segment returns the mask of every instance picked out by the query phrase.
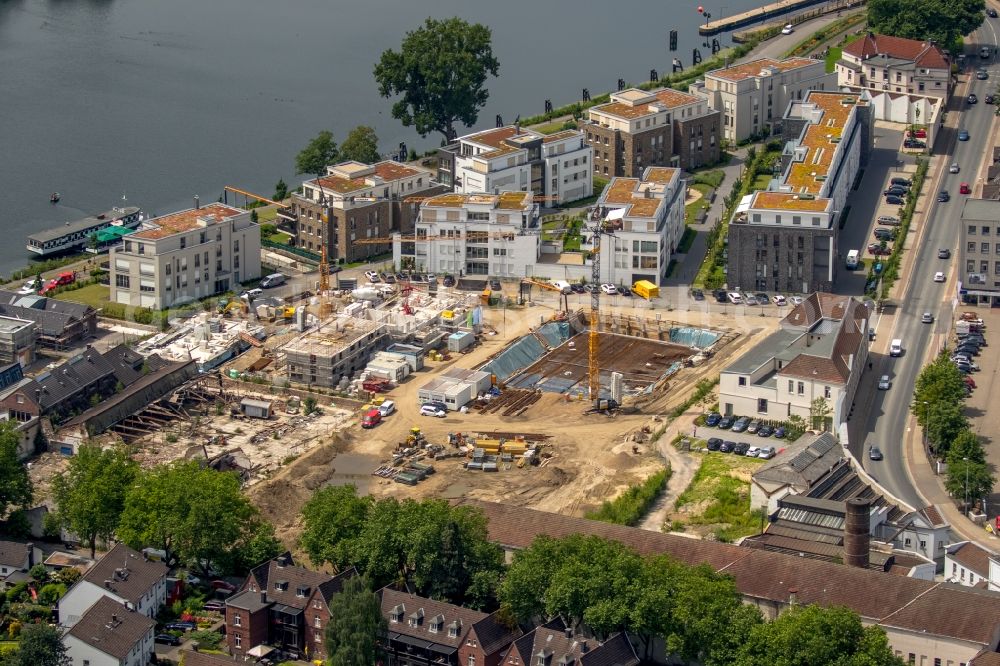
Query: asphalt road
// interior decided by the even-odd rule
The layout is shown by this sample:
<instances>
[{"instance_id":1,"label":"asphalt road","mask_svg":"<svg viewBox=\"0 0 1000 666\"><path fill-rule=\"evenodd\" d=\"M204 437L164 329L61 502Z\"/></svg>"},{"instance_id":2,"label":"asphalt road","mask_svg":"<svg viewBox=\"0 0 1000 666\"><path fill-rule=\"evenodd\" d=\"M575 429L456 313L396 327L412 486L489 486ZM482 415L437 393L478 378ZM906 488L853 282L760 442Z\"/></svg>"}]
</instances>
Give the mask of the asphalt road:
<instances>
[{"instance_id":1,"label":"asphalt road","mask_svg":"<svg viewBox=\"0 0 1000 666\"><path fill-rule=\"evenodd\" d=\"M902 338L905 351L903 357L873 354L874 370L863 377L862 382L869 382L868 391L861 390L856 401L858 422L852 427L851 448L874 478L898 498L916 507L925 504L907 472L903 451L910 403L916 378L924 362L932 334L948 332L953 312L957 274L956 266L962 206L966 196L958 193L960 182L975 183L984 152L991 144L989 134L993 108L983 103L968 105L962 100L959 125L970 133L970 141L957 142L957 131L945 128L937 139L936 148L948 155L944 163L957 162L963 170L958 174L950 174L945 167L928 189L932 198L911 276L902 302L897 306L895 321L891 331L878 328L880 342ZM964 80L959 83L959 92L972 92L982 99L997 88L1000 70L996 59L981 61L974 55L968 58L971 69L985 65L991 77L983 82L973 78L967 91ZM983 44L997 48L997 19L988 19L971 41L972 54ZM893 387L887 391L869 390L882 373L892 377ZM868 444L877 444L886 456L882 462L872 462L866 456ZM935 193L940 189L948 190L953 198L949 203L937 203ZM933 282L933 273L944 270L950 281L944 284ZM919 317L928 310L936 315L934 324L922 324ZM937 259L937 250L945 247L953 252L951 260ZM881 187L884 180L865 184L865 188ZM955 114L956 108L954 101L949 114ZM865 428L856 428L862 422Z\"/></svg>"}]
</instances>

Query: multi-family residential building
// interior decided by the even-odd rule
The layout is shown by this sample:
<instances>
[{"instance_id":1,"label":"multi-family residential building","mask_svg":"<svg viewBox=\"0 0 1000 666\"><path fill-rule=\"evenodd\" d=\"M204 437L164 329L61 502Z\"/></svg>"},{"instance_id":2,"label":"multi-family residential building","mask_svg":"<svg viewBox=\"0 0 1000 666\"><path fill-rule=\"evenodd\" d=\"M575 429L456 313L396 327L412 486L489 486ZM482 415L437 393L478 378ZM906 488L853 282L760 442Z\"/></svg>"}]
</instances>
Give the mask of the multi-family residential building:
<instances>
[{"instance_id":1,"label":"multi-family residential building","mask_svg":"<svg viewBox=\"0 0 1000 666\"><path fill-rule=\"evenodd\" d=\"M813 400L825 399L832 421L826 425L836 431L846 420L851 408L857 386L866 367L869 348L868 329L869 309L851 297L814 292L783 318L778 329L725 368L720 374L719 397L720 411L727 415L742 415L782 421L793 415L810 420Z\"/></svg>"},{"instance_id":2,"label":"multi-family residential building","mask_svg":"<svg viewBox=\"0 0 1000 666\"><path fill-rule=\"evenodd\" d=\"M717 162L720 154L720 110L710 108L706 98L666 88L648 92L634 88L611 94L611 102L587 109L587 121L580 127L586 134L587 143L593 147L593 172L595 176L609 177L620 176L630 177L639 176L647 166L669 166L689 170Z\"/></svg>"},{"instance_id":3,"label":"multi-family residential building","mask_svg":"<svg viewBox=\"0 0 1000 666\"><path fill-rule=\"evenodd\" d=\"M59 618L62 626L73 626L102 596L152 619L165 601L167 567L161 562L153 561L119 542L104 557L81 577L59 601Z\"/></svg>"},{"instance_id":4,"label":"multi-family residential building","mask_svg":"<svg viewBox=\"0 0 1000 666\"><path fill-rule=\"evenodd\" d=\"M538 258L541 237L538 231L538 209L531 192L510 191L499 194L442 194L426 200L421 206L413 236L394 239L393 257L395 266L408 264L418 271L501 277L524 277Z\"/></svg>"},{"instance_id":5,"label":"multi-family residential building","mask_svg":"<svg viewBox=\"0 0 1000 666\"><path fill-rule=\"evenodd\" d=\"M729 227L727 283L731 289L799 292L830 291L841 259L838 244L839 221L847 206L847 199L860 168L867 160L873 141L871 110L866 93L849 94L809 91L802 100L791 102L776 127L785 144L777 172L766 190L747 195L737 208Z\"/></svg>"},{"instance_id":6,"label":"multi-family residential building","mask_svg":"<svg viewBox=\"0 0 1000 666\"><path fill-rule=\"evenodd\" d=\"M251 221L251 212L218 203L201 206L197 201L194 208L144 221L136 232L126 237L121 245L110 250L110 267L111 301L118 303L155 309L164 309L238 288L240 283L260 277L260 226Z\"/></svg>"},{"instance_id":7,"label":"multi-family residential building","mask_svg":"<svg viewBox=\"0 0 1000 666\"><path fill-rule=\"evenodd\" d=\"M438 181L453 188L456 193L476 193L498 194L508 191L532 192L545 200L548 205L557 205L591 196L593 192L592 177L592 149L586 142L584 132L577 130L566 130L548 135L514 125L479 132L461 137L454 143L438 150Z\"/></svg>"},{"instance_id":8,"label":"multi-family residential building","mask_svg":"<svg viewBox=\"0 0 1000 666\"><path fill-rule=\"evenodd\" d=\"M448 190L433 180L433 172L386 159L371 165L350 161L327 167L327 175L303 182L302 193L292 193L290 208L279 211L279 215L291 224L295 231L295 246L321 255L324 244L329 262L354 262L387 252L392 243L359 243L355 241L388 237L393 232L400 231L404 233L410 232L422 198Z\"/></svg>"},{"instance_id":9,"label":"multi-family residential building","mask_svg":"<svg viewBox=\"0 0 1000 666\"><path fill-rule=\"evenodd\" d=\"M775 120L779 119L790 102L803 99L809 90L836 90L837 78L834 73L826 73L824 61L805 58L792 58L781 60L764 58L707 72L704 79L695 82L688 91L706 99L710 108L721 112L722 138L734 143L764 134Z\"/></svg>"},{"instance_id":10,"label":"multi-family residential building","mask_svg":"<svg viewBox=\"0 0 1000 666\"><path fill-rule=\"evenodd\" d=\"M960 278L959 291L965 302L1000 305L1000 200L967 198L963 206L959 253Z\"/></svg>"},{"instance_id":11,"label":"multi-family residential building","mask_svg":"<svg viewBox=\"0 0 1000 666\"><path fill-rule=\"evenodd\" d=\"M296 565L290 553L287 552L254 568L238 592L226 600L226 639L230 654L245 659L253 648L261 645L268 646L309 659L323 659L325 655L324 637L326 625L330 618L329 603L333 595L341 591L345 580L356 575L356 571L352 568L333 576Z\"/></svg>"},{"instance_id":12,"label":"multi-family residential building","mask_svg":"<svg viewBox=\"0 0 1000 666\"><path fill-rule=\"evenodd\" d=\"M942 48L932 42L869 33L863 37L843 47L842 56L835 66L836 82L841 86L857 87L896 93L912 93L948 99L951 88L951 63L949 57Z\"/></svg>"},{"instance_id":13,"label":"multi-family residential building","mask_svg":"<svg viewBox=\"0 0 1000 666\"><path fill-rule=\"evenodd\" d=\"M680 177L680 169L667 167L647 167L640 178L617 177L611 180L598 199L594 215L604 221L606 227L613 229L613 235L603 238L601 250L597 255L601 265L601 278L610 282L630 285L639 280L646 280L658 286L665 280L672 252L677 248L684 230L684 210L686 181Z\"/></svg>"},{"instance_id":14,"label":"multi-family residential building","mask_svg":"<svg viewBox=\"0 0 1000 666\"><path fill-rule=\"evenodd\" d=\"M94 602L63 637L70 666L144 666L155 662L154 647L154 636L155 620L135 610L110 597L104 596Z\"/></svg>"}]
</instances>

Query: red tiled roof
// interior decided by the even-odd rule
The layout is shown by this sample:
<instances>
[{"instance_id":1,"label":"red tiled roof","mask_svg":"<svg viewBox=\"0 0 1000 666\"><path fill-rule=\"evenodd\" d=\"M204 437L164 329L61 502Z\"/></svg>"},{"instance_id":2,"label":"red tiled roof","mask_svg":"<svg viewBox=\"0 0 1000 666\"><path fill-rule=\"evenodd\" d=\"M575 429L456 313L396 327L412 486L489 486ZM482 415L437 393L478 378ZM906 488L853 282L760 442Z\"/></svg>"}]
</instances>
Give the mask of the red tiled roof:
<instances>
[{"instance_id":1,"label":"red tiled roof","mask_svg":"<svg viewBox=\"0 0 1000 666\"><path fill-rule=\"evenodd\" d=\"M862 60L881 54L904 60L912 61L925 68L944 69L948 68L948 60L941 48L936 45L924 41L870 33L863 38L855 41L843 48L843 52Z\"/></svg>"}]
</instances>

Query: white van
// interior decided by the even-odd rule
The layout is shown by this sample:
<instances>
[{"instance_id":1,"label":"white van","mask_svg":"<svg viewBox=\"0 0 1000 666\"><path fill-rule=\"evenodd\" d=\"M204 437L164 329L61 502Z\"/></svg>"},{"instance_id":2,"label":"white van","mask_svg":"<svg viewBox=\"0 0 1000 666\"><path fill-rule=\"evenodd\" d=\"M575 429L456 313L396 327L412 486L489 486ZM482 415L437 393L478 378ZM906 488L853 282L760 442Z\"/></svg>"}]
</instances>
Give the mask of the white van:
<instances>
[{"instance_id":1,"label":"white van","mask_svg":"<svg viewBox=\"0 0 1000 666\"><path fill-rule=\"evenodd\" d=\"M562 294L568 294L572 292L571 286L568 282L559 280L561 281L555 281L551 284L559 289Z\"/></svg>"},{"instance_id":2,"label":"white van","mask_svg":"<svg viewBox=\"0 0 1000 666\"><path fill-rule=\"evenodd\" d=\"M891 341L890 350L890 356L895 357L901 356L903 352L903 344L901 339L895 339Z\"/></svg>"},{"instance_id":3,"label":"white van","mask_svg":"<svg viewBox=\"0 0 1000 666\"><path fill-rule=\"evenodd\" d=\"M859 250L849 250L846 260L846 267L851 270L858 268L860 256Z\"/></svg>"},{"instance_id":4,"label":"white van","mask_svg":"<svg viewBox=\"0 0 1000 666\"><path fill-rule=\"evenodd\" d=\"M260 285L261 288L271 288L279 286L285 282L285 275L278 273L268 275L261 280Z\"/></svg>"}]
</instances>

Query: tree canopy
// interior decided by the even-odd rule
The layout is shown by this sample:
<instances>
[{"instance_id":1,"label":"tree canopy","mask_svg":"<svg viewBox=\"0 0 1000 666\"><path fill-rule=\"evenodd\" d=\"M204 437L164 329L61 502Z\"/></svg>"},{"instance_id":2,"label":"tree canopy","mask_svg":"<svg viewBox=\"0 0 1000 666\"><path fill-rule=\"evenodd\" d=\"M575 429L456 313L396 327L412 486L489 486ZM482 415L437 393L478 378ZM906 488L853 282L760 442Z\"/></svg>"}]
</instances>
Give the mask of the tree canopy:
<instances>
[{"instance_id":1,"label":"tree canopy","mask_svg":"<svg viewBox=\"0 0 1000 666\"><path fill-rule=\"evenodd\" d=\"M339 160L339 150L331 131L323 130L302 149L296 157L296 173L322 176L325 172L325 167Z\"/></svg>"},{"instance_id":2,"label":"tree canopy","mask_svg":"<svg viewBox=\"0 0 1000 666\"><path fill-rule=\"evenodd\" d=\"M328 666L368 666L381 662L380 646L383 642L387 631L387 624L382 614L378 596L370 590L365 579L361 577L352 577L345 582L343 590L332 598L330 604L330 620L327 625L325 639Z\"/></svg>"},{"instance_id":3,"label":"tree canopy","mask_svg":"<svg viewBox=\"0 0 1000 666\"><path fill-rule=\"evenodd\" d=\"M12 511L29 508L33 495L33 487L26 467L18 457L18 445L21 437L10 420L0 423L0 519L5 519Z\"/></svg>"},{"instance_id":4,"label":"tree canopy","mask_svg":"<svg viewBox=\"0 0 1000 666\"><path fill-rule=\"evenodd\" d=\"M349 132L340 147L340 160L352 160L368 164L378 162L381 158L378 148L378 138L373 127L360 125Z\"/></svg>"},{"instance_id":5,"label":"tree canopy","mask_svg":"<svg viewBox=\"0 0 1000 666\"><path fill-rule=\"evenodd\" d=\"M955 49L959 39L977 29L984 22L985 0L868 0L868 25L870 30L882 34L924 41L933 40L943 48Z\"/></svg>"},{"instance_id":6,"label":"tree canopy","mask_svg":"<svg viewBox=\"0 0 1000 666\"><path fill-rule=\"evenodd\" d=\"M98 539L106 542L115 534L124 508L126 494L138 474L139 467L122 448L106 449L88 445L80 447L77 455L70 458L68 469L53 479L53 495L56 501L58 517L63 525L78 535L90 546L93 558Z\"/></svg>"},{"instance_id":7,"label":"tree canopy","mask_svg":"<svg viewBox=\"0 0 1000 666\"><path fill-rule=\"evenodd\" d=\"M316 493L303 508L304 529L300 544L315 565L328 563L339 569L353 564L377 586L406 581L420 594L482 608L492 600L503 569L503 552L488 540L485 519L481 512L470 507L453 507L443 500L407 500L358 498L354 486L324 488Z\"/></svg>"},{"instance_id":8,"label":"tree canopy","mask_svg":"<svg viewBox=\"0 0 1000 666\"><path fill-rule=\"evenodd\" d=\"M484 87L489 75L497 76L500 64L493 54L491 29L478 23L472 24L456 17L442 20L426 19L423 26L406 34L399 51L385 50L375 67L374 74L380 95L384 97L400 96L392 108L392 115L406 126L413 126L423 138L432 132L442 133L446 142L456 138L455 123L472 126L477 120L479 111L486 103L490 92Z\"/></svg>"}]
</instances>

